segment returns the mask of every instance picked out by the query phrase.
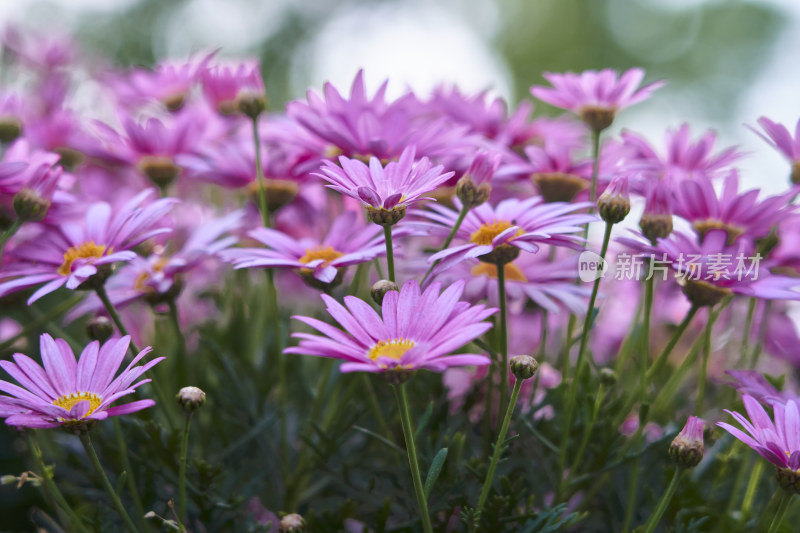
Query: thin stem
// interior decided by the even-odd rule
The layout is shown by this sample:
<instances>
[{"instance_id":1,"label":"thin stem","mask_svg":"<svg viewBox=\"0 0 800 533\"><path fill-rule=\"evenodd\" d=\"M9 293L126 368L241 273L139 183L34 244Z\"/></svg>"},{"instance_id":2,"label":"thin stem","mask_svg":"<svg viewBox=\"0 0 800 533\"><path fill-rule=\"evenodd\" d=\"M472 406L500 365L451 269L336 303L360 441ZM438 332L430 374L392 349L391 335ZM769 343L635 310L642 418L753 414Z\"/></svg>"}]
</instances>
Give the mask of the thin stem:
<instances>
[{"instance_id":1,"label":"thin stem","mask_svg":"<svg viewBox=\"0 0 800 533\"><path fill-rule=\"evenodd\" d=\"M28 434L28 442L30 450L41 473L40 476L43 481L45 491L66 514L70 521L72 526L81 532L89 533L87 528L83 524L79 516L73 510L62 494L53 480L52 475L44 463L40 446L35 432L31 430Z\"/></svg>"},{"instance_id":2,"label":"thin stem","mask_svg":"<svg viewBox=\"0 0 800 533\"><path fill-rule=\"evenodd\" d=\"M679 468L676 468L667 490L663 494L645 527L642 533L652 533L655 529L674 495L677 489L678 485L683 469Z\"/></svg>"},{"instance_id":3,"label":"thin stem","mask_svg":"<svg viewBox=\"0 0 800 533\"><path fill-rule=\"evenodd\" d=\"M498 295L500 311L499 316L500 353L501 357L499 369L500 381L500 397L498 407L498 412L501 412L508 393L508 340L507 317L507 308L505 284L505 264L496 264L497 272Z\"/></svg>"},{"instance_id":4,"label":"thin stem","mask_svg":"<svg viewBox=\"0 0 800 533\"><path fill-rule=\"evenodd\" d=\"M597 182L599 171L600 134L600 131L592 131L593 167L590 194L590 202L594 205L589 208L590 214L593 210L597 199Z\"/></svg>"},{"instance_id":5,"label":"thin stem","mask_svg":"<svg viewBox=\"0 0 800 533\"><path fill-rule=\"evenodd\" d=\"M411 473L424 532L429 533L433 531L429 515L420 472L414 440L414 432L411 423L409 412L407 397L404 384L391 386L394 390L400 413L403 430Z\"/></svg>"},{"instance_id":6,"label":"thin stem","mask_svg":"<svg viewBox=\"0 0 800 533\"><path fill-rule=\"evenodd\" d=\"M740 512L741 520L740 524L744 525L749 517L750 516L753 503L764 465L764 461L757 460L752 469L745 492Z\"/></svg>"},{"instance_id":7,"label":"thin stem","mask_svg":"<svg viewBox=\"0 0 800 533\"><path fill-rule=\"evenodd\" d=\"M653 256L648 263L648 271L647 278L645 282L645 292L643 320L643 338L641 348L641 360L640 364L641 376L641 393L640 400L641 406L645 404L648 391L646 377L650 362L650 343L651 321L652 310L654 295L655 278L653 268Z\"/></svg>"},{"instance_id":8,"label":"thin stem","mask_svg":"<svg viewBox=\"0 0 800 533\"><path fill-rule=\"evenodd\" d=\"M768 329L768 318L771 308L772 301L768 299L764 305L764 309L761 318L761 326L757 343L753 351L749 368L755 369L757 364L765 342Z\"/></svg>"},{"instance_id":9,"label":"thin stem","mask_svg":"<svg viewBox=\"0 0 800 533\"><path fill-rule=\"evenodd\" d=\"M187 521L186 507L187 509L186 479L186 473L188 449L189 438L191 423L192 413L191 411L186 414L183 435L181 445L179 463L178 507L178 513L179 519L183 522Z\"/></svg>"},{"instance_id":10,"label":"thin stem","mask_svg":"<svg viewBox=\"0 0 800 533\"><path fill-rule=\"evenodd\" d=\"M793 494L782 492L778 506L767 533L776 533L789 507Z\"/></svg>"},{"instance_id":11,"label":"thin stem","mask_svg":"<svg viewBox=\"0 0 800 533\"><path fill-rule=\"evenodd\" d=\"M489 493L495 473L496 468L499 461L510 422L523 381L522 379L517 378L513 387L510 400L496 441L494 445L493 454L475 511L478 520Z\"/></svg>"},{"instance_id":12,"label":"thin stem","mask_svg":"<svg viewBox=\"0 0 800 533\"><path fill-rule=\"evenodd\" d=\"M605 389L601 383L593 407L589 423L584 428L584 433L574 460L573 460L569 475L566 484L568 487L570 481L578 470L587 446L600 409L605 393Z\"/></svg>"},{"instance_id":13,"label":"thin stem","mask_svg":"<svg viewBox=\"0 0 800 533\"><path fill-rule=\"evenodd\" d=\"M638 495L638 491L637 489L641 465L641 461L636 460L631 471L628 484L628 496L622 525L621 529L622 533L627 533L629 529ZM637 443L642 439L642 434L638 431L634 438Z\"/></svg>"},{"instance_id":14,"label":"thin stem","mask_svg":"<svg viewBox=\"0 0 800 533\"><path fill-rule=\"evenodd\" d=\"M395 282L394 257L393 251L392 236L392 226L387 224L388 225L383 225L385 240L387 262L388 276L390 281Z\"/></svg>"},{"instance_id":15,"label":"thin stem","mask_svg":"<svg viewBox=\"0 0 800 533\"><path fill-rule=\"evenodd\" d=\"M95 291L118 330L123 336L129 336L128 330L125 327L118 313L108 296L104 285L101 284L95 287ZM140 351L134 342L132 338L131 339L129 347L133 355L137 355Z\"/></svg>"},{"instance_id":16,"label":"thin stem","mask_svg":"<svg viewBox=\"0 0 800 533\"><path fill-rule=\"evenodd\" d=\"M545 358L547 345L547 340L548 318L549 316L547 310L543 309L541 313L541 326L540 339L537 357Z\"/></svg>"},{"instance_id":17,"label":"thin stem","mask_svg":"<svg viewBox=\"0 0 800 533\"><path fill-rule=\"evenodd\" d=\"M755 312L757 301L757 297L751 297L748 302L748 306L743 335L741 353L738 361L737 366L741 366L744 362L750 349L750 338Z\"/></svg>"},{"instance_id":18,"label":"thin stem","mask_svg":"<svg viewBox=\"0 0 800 533\"><path fill-rule=\"evenodd\" d=\"M22 221L20 219L16 219L8 229L0 235L0 259L1 261L4 248L7 243L16 233L22 225Z\"/></svg>"},{"instance_id":19,"label":"thin stem","mask_svg":"<svg viewBox=\"0 0 800 533\"><path fill-rule=\"evenodd\" d=\"M261 159L260 142L258 127L258 116L254 116L252 120L252 127L255 153L256 175L258 190L259 209L261 214L263 226L270 227L270 222L266 191L264 184L264 180L262 163Z\"/></svg>"},{"instance_id":20,"label":"thin stem","mask_svg":"<svg viewBox=\"0 0 800 533\"><path fill-rule=\"evenodd\" d=\"M693 305L692 306L683 320L673 334L670 340L661 353L658 358L650 368L645 377L645 382L644 386L646 386L658 372L660 372L672 351L677 344L686 328L687 328L692 319L701 308L697 306Z\"/></svg>"},{"instance_id":21,"label":"thin stem","mask_svg":"<svg viewBox=\"0 0 800 533\"><path fill-rule=\"evenodd\" d=\"M176 300L175 298L171 298L168 303L168 311L169 319L175 334L177 344L177 369L178 379L182 382L187 381L187 363L186 358L187 354L185 337L181 328Z\"/></svg>"},{"instance_id":22,"label":"thin stem","mask_svg":"<svg viewBox=\"0 0 800 533\"><path fill-rule=\"evenodd\" d=\"M368 373L361 373L362 378L364 383L364 387L374 415L380 427L382 433L386 436L391 436L392 433L384 417L376 394Z\"/></svg>"},{"instance_id":23,"label":"thin stem","mask_svg":"<svg viewBox=\"0 0 800 533\"><path fill-rule=\"evenodd\" d=\"M578 384L585 365L585 356L587 348L590 330L593 324L594 308L602 276L598 276L594 282L583 326L575 373L569 386L567 401L567 407L558 461L558 472L563 472L566 465L567 455L567 445L569 441L569 432L577 400ZM600 256L604 262L614 224L606 222Z\"/></svg>"},{"instance_id":24,"label":"thin stem","mask_svg":"<svg viewBox=\"0 0 800 533\"><path fill-rule=\"evenodd\" d=\"M704 400L706 387L707 375L708 361L710 357L711 349L711 335L714 323L712 319L711 308L708 312L707 322L704 333L703 350L703 357L699 372L698 385L698 394L694 411L696 416L701 416Z\"/></svg>"},{"instance_id":25,"label":"thin stem","mask_svg":"<svg viewBox=\"0 0 800 533\"><path fill-rule=\"evenodd\" d=\"M80 439L92 464L100 478L106 491L111 499L112 503L128 529L134 533L138 533L138 530L132 521L121 501L110 482L105 472L93 446L88 432L81 432Z\"/></svg>"},{"instance_id":26,"label":"thin stem","mask_svg":"<svg viewBox=\"0 0 800 533\"><path fill-rule=\"evenodd\" d=\"M147 532L149 528L144 520L144 508L138 491L129 457L127 446L118 417L112 417L115 436L115 443L121 457L122 462L122 466L126 473L126 482L133 501L136 514L136 521L140 528Z\"/></svg>"},{"instance_id":27,"label":"thin stem","mask_svg":"<svg viewBox=\"0 0 800 533\"><path fill-rule=\"evenodd\" d=\"M457 232L470 208L465 203L461 209L455 223L451 229L447 237L438 251L441 251L449 247L449 246ZM420 284L424 288L426 281L432 272L432 271L441 260L437 260L430 265Z\"/></svg>"}]
</instances>

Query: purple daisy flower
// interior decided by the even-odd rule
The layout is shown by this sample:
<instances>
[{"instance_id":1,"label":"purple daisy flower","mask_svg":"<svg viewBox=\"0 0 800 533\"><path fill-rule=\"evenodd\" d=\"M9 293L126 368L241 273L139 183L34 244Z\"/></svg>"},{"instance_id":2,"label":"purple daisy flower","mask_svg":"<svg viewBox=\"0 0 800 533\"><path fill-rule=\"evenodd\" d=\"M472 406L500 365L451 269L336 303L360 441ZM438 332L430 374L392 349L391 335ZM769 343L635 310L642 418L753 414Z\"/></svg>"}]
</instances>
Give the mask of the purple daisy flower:
<instances>
[{"instance_id":1,"label":"purple daisy flower","mask_svg":"<svg viewBox=\"0 0 800 533\"><path fill-rule=\"evenodd\" d=\"M14 412L5 412L0 406L0 414L6 416L6 425L39 428L75 425L102 420L108 417L132 413L154 405L154 401L149 399L136 401L111 408L112 403L134 392L137 387L150 381L146 379L134 383L142 374L164 358L156 358L141 366L134 366L151 351L150 347L143 349L115 379L116 374L128 350L130 336L109 340L101 346L98 341L92 342L85 347L77 362L71 348L63 339L53 339L48 333L40 336L40 350L44 368L22 353L13 354L14 362L0 360L0 366L22 386L0 380L0 390L10 396L0 396L0 402Z\"/></svg>"},{"instance_id":2,"label":"purple daisy flower","mask_svg":"<svg viewBox=\"0 0 800 533\"><path fill-rule=\"evenodd\" d=\"M202 84L203 92L210 105L224 115L228 115L237 111L239 98L264 94L264 87L260 72L260 63L256 60L247 60L239 63L227 64L219 64L200 69L199 78Z\"/></svg>"},{"instance_id":3,"label":"purple daisy flower","mask_svg":"<svg viewBox=\"0 0 800 533\"><path fill-rule=\"evenodd\" d=\"M796 399L787 400L785 404L776 402L772 404L774 418L774 422L759 402L749 395L745 394L742 399L750 420L738 412L727 411L742 427L745 431L724 422L718 422L717 425L751 448L776 467L778 481L784 489L797 493L800 482L800 410Z\"/></svg>"},{"instance_id":4,"label":"purple daisy flower","mask_svg":"<svg viewBox=\"0 0 800 533\"><path fill-rule=\"evenodd\" d=\"M424 369L440 372L452 366L487 365L491 361L486 355L468 354L448 355L453 351L472 341L490 329L492 324L483 320L495 313L496 309L459 301L464 288L464 282L455 283L440 294L441 285L435 282L423 292L416 281L410 280L398 291L387 291L382 303L382 318L364 300L351 296L344 297L345 307L327 295L321 295L332 317L344 328L344 332L317 319L301 316L293 317L323 334L294 333L293 337L302 339L298 346L288 348L283 352L333 358L346 361L340 368L342 372L364 371L373 373L391 371L405 372Z\"/></svg>"},{"instance_id":5,"label":"purple daisy flower","mask_svg":"<svg viewBox=\"0 0 800 533\"><path fill-rule=\"evenodd\" d=\"M542 197L531 197L526 200L508 199L501 202L494 208L487 203L469 210L455 237L469 242L442 250L429 258L429 262L440 261L434 270L436 274L466 259L475 258L492 263L506 263L515 259L521 250L533 253L538 252L540 243L581 249L583 240L578 234L583 231L582 225L598 220L594 215L574 213L588 207L590 203L578 203L570 204L557 202L544 204ZM430 226L436 231L445 233L456 224L461 207L460 202L454 199L455 211L441 205L431 205L429 211L417 211L418 214L434 222Z\"/></svg>"},{"instance_id":6,"label":"purple daisy flower","mask_svg":"<svg viewBox=\"0 0 800 533\"><path fill-rule=\"evenodd\" d=\"M112 263L133 260L136 256L131 248L151 237L172 231L168 228L154 228L157 222L170 211L177 200L167 198L157 200L144 208L139 205L155 192L149 189L136 196L114 213L108 203L98 202L87 207L85 224L65 223L58 227L48 227L34 238L21 244L11 252L16 260L0 269L0 297L30 287L46 283L27 300L29 304L63 286L73 291L98 273L103 277L110 275Z\"/></svg>"},{"instance_id":7,"label":"purple daisy flower","mask_svg":"<svg viewBox=\"0 0 800 533\"><path fill-rule=\"evenodd\" d=\"M368 166L362 161L341 156L338 161L341 166L325 160L318 176L329 182L328 187L361 202L365 206L372 221L378 224L394 224L403 218L407 206L412 205L420 200L431 200L421 195L432 191L453 176L453 172L443 173L443 166L433 166L426 156L415 163L415 148L404 149L398 161L393 161L383 166L377 158L370 158Z\"/></svg>"},{"instance_id":8,"label":"purple daisy flower","mask_svg":"<svg viewBox=\"0 0 800 533\"><path fill-rule=\"evenodd\" d=\"M795 127L794 136L784 125L776 123L765 117L759 117L758 123L767 135L754 128L749 128L753 131L784 156L792 164L792 168L790 177L793 184L800 184L800 118Z\"/></svg>"},{"instance_id":9,"label":"purple daisy flower","mask_svg":"<svg viewBox=\"0 0 800 533\"><path fill-rule=\"evenodd\" d=\"M296 239L280 231L267 228L258 228L249 232L247 235L265 245L269 249L253 248L233 248L220 252L220 256L225 260L233 263L235 269L257 267L278 267L298 269L300 274L309 281L315 280L326 286L341 280L344 267L367 262L386 253L382 229L375 225L365 225L358 222L358 213L350 211L341 215L334 220L327 235L321 240L310 238ZM402 235L402 228L394 234Z\"/></svg>"},{"instance_id":10,"label":"purple daisy flower","mask_svg":"<svg viewBox=\"0 0 800 533\"><path fill-rule=\"evenodd\" d=\"M617 111L645 100L656 90L664 85L664 81L655 82L639 88L646 72L639 68L632 68L620 75L615 71L608 68L600 71L587 70L579 74L568 72L563 74L553 73L546 73L542 76L551 83L552 87L536 86L531 87L531 94L536 98L556 107L569 110L577 114L596 131L600 131L610 125Z\"/></svg>"}]
</instances>

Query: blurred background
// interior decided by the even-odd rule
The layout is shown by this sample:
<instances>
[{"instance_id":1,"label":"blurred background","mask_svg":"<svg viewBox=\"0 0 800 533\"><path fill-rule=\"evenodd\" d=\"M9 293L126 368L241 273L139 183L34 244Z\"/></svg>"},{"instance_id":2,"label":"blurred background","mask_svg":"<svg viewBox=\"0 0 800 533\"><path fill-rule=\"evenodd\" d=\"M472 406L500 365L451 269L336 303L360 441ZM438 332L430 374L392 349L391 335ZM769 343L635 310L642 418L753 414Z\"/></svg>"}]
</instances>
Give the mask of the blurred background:
<instances>
[{"instance_id":1,"label":"blurred background","mask_svg":"<svg viewBox=\"0 0 800 533\"><path fill-rule=\"evenodd\" d=\"M411 88L423 95L440 83L454 83L469 93L489 89L514 104L529 97L529 86L543 82L542 72L611 67L621 70L640 65L648 71L647 81L666 78L670 82L653 99L621 114L615 126L637 129L658 145L665 129L689 120L695 133L710 127L717 131L722 145L738 144L751 156L741 165L746 184L774 193L786 190L787 163L745 126L763 115L793 127L800 113L800 57L794 51L800 49L800 3L795 0L449 0L434 2L422 0L169 0L3 0L0 4L0 27L10 24L40 32L72 35L90 56L120 65L152 65L161 58L182 58L199 51L221 49L221 56L256 56L261 58L264 78L272 108L279 110L288 99L303 97L308 87L319 89L326 80L345 91L359 68L365 68L368 87L374 89L385 79L390 78L389 94L396 96ZM539 103L536 114L555 112Z\"/></svg>"}]
</instances>

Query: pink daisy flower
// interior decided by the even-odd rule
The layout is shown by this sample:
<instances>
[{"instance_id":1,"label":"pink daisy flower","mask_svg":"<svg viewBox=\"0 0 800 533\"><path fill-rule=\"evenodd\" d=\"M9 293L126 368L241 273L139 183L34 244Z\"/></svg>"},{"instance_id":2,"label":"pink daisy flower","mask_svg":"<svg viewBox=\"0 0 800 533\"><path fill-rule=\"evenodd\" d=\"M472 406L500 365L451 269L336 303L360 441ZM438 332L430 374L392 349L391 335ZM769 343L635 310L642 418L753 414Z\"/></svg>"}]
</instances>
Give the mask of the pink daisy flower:
<instances>
[{"instance_id":1,"label":"pink daisy flower","mask_svg":"<svg viewBox=\"0 0 800 533\"><path fill-rule=\"evenodd\" d=\"M55 339L44 333L40 338L40 350L44 368L22 353L13 354L14 361L0 361L0 366L20 384L0 380L0 390L9 396L0 396L0 402L9 408L6 412L0 406L0 415L6 416L6 425L39 428L48 428L66 425L71 426L104 420L108 417L132 413L156 405L153 400L147 399L113 407L112 403L134 392L137 387L150 381L146 379L134 383L142 374L164 358L156 358L140 366L134 366L151 351L150 346L141 351L119 375L115 376L128 350L130 336L109 340L101 346L98 341L92 342L85 347L77 362L71 348L63 339Z\"/></svg>"},{"instance_id":2,"label":"pink daisy flower","mask_svg":"<svg viewBox=\"0 0 800 533\"><path fill-rule=\"evenodd\" d=\"M135 197L114 213L108 203L98 202L88 206L84 224L64 223L58 227L48 227L34 238L19 245L11 252L16 260L0 269L0 297L20 290L46 283L27 300L29 304L63 286L73 291L98 273L103 280L111 274L113 263L133 260L137 255L130 249L150 237L169 232L170 228L154 227L159 220L169 212L177 200L165 198L157 200L145 207L140 206L154 191L147 190Z\"/></svg>"},{"instance_id":3,"label":"pink daisy flower","mask_svg":"<svg viewBox=\"0 0 800 533\"><path fill-rule=\"evenodd\" d=\"M759 117L758 123L767 135L754 128L749 128L753 131L779 152L792 164L791 177L792 184L800 184L800 118L795 127L794 136L784 125L776 123L765 117Z\"/></svg>"},{"instance_id":4,"label":"pink daisy flower","mask_svg":"<svg viewBox=\"0 0 800 533\"><path fill-rule=\"evenodd\" d=\"M554 203L544 204L541 197L532 197L525 200L507 199L493 207L486 203L469 210L455 237L468 242L438 252L429 258L429 262L440 261L434 270L436 274L466 259L477 258L485 262L506 263L515 259L521 250L536 253L542 243L579 249L583 240L579 234L583 231L582 225L598 220L596 216L574 212L588 207L589 203ZM431 205L429 210L416 212L432 221L431 229L445 234L456 223L461 206L459 201L453 200L457 211L438 205Z\"/></svg>"},{"instance_id":5,"label":"pink daisy flower","mask_svg":"<svg viewBox=\"0 0 800 533\"><path fill-rule=\"evenodd\" d=\"M406 207L422 200L431 200L421 195L432 191L453 176L453 172L443 173L443 166L433 166L426 156L415 163L415 148L404 149L398 161L393 161L383 166L377 158L370 158L368 166L359 160L340 156L339 161L340 166L326 160L317 175L329 183L328 187L361 202L365 206L372 221L378 224L394 224L404 217Z\"/></svg>"},{"instance_id":6,"label":"pink daisy flower","mask_svg":"<svg viewBox=\"0 0 800 533\"><path fill-rule=\"evenodd\" d=\"M620 75L615 71L608 68L600 71L587 70L579 74L568 72L563 74L545 73L544 78L551 83L552 87L536 86L531 87L531 94L536 98L556 107L569 110L577 114L596 131L600 131L610 125L617 111L645 100L656 90L664 85L664 81L655 82L639 88L646 72L639 68L632 68Z\"/></svg>"},{"instance_id":7,"label":"pink daisy flower","mask_svg":"<svg viewBox=\"0 0 800 533\"><path fill-rule=\"evenodd\" d=\"M200 69L199 76L206 99L213 108L226 115L237 111L239 98L254 96L263 97L265 91L260 71L260 65L256 59L232 64L220 64Z\"/></svg>"},{"instance_id":8,"label":"pink daisy flower","mask_svg":"<svg viewBox=\"0 0 800 533\"><path fill-rule=\"evenodd\" d=\"M484 320L496 312L493 308L486 309L483 305L471 306L466 302L459 301L464 288L464 282L455 283L440 294L441 285L435 282L423 292L416 281L412 280L405 283L400 291L390 291L384 296L381 317L364 301L352 296L344 297L345 306L323 293L323 299L331 316L343 327L343 331L311 317L297 316L292 317L316 329L321 335L294 332L293 337L302 339L298 346L288 348L283 352L333 358L346 361L340 368L342 372L364 371L373 373L391 371L407 372L424 369L441 372L450 367L470 365L487 365L491 361L486 355L468 354L448 355L488 331L493 326Z\"/></svg>"}]
</instances>

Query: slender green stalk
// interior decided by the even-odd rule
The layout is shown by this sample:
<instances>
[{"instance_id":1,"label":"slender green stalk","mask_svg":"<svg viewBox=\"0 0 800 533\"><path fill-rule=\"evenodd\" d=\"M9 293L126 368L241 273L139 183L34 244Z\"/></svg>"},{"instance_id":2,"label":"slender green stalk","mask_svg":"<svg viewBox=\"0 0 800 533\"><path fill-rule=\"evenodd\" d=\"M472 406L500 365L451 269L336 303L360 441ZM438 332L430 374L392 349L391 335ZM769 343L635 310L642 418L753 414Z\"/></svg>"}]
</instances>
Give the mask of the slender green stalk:
<instances>
[{"instance_id":1,"label":"slender green stalk","mask_svg":"<svg viewBox=\"0 0 800 533\"><path fill-rule=\"evenodd\" d=\"M264 180L262 163L261 159L260 142L258 127L258 116L252 117L252 126L255 154L256 174L258 190L259 209L261 214L263 226L270 227L270 219L268 207L266 189L264 185Z\"/></svg>"},{"instance_id":2,"label":"slender green stalk","mask_svg":"<svg viewBox=\"0 0 800 533\"><path fill-rule=\"evenodd\" d=\"M566 415L564 421L561 444L559 451L557 471L563 472L565 468L567 459L567 447L569 440L569 432L577 401L578 386L581 374L585 365L585 357L587 349L590 330L593 324L594 310L600 282L603 276L599 276L594 282L583 327L575 372L570 383L568 391ZM608 247L613 226L613 223L606 223L600 257L604 260Z\"/></svg>"},{"instance_id":3,"label":"slender green stalk","mask_svg":"<svg viewBox=\"0 0 800 533\"><path fill-rule=\"evenodd\" d=\"M641 355L640 367L641 373L641 391L640 400L641 406L645 404L648 391L646 377L650 362L650 344L651 322L652 309L654 296L654 289L655 279L653 265L653 258L651 257L648 263L648 271L647 278L645 282L645 289L643 321L642 344L640 349Z\"/></svg>"},{"instance_id":4,"label":"slender green stalk","mask_svg":"<svg viewBox=\"0 0 800 533\"><path fill-rule=\"evenodd\" d=\"M187 464L188 447L191 422L193 412L190 411L186 413L183 435L181 445L179 463L178 507L178 517L184 523L187 519L186 470Z\"/></svg>"},{"instance_id":5,"label":"slender green stalk","mask_svg":"<svg viewBox=\"0 0 800 533\"><path fill-rule=\"evenodd\" d=\"M361 373L362 379L364 383L364 388L365 390L374 415L380 427L382 433L386 436L391 436L392 433L384 417L375 391L370 380L370 375L367 373Z\"/></svg>"},{"instance_id":6,"label":"slender green stalk","mask_svg":"<svg viewBox=\"0 0 800 533\"><path fill-rule=\"evenodd\" d=\"M793 494L782 492L780 498L776 512L775 512L767 533L776 533L790 505Z\"/></svg>"},{"instance_id":7,"label":"slender green stalk","mask_svg":"<svg viewBox=\"0 0 800 533\"><path fill-rule=\"evenodd\" d=\"M764 461L757 460L755 465L753 467L751 473L742 503L740 514L741 517L740 526L744 526L751 513L753 503L764 465Z\"/></svg>"},{"instance_id":8,"label":"slender green stalk","mask_svg":"<svg viewBox=\"0 0 800 533\"><path fill-rule=\"evenodd\" d=\"M470 208L466 205L463 204L455 223L451 229L447 237L439 250L440 252L449 246L461 225ZM436 260L428 269L421 281L420 285L424 287L425 284L432 271L441 260Z\"/></svg>"},{"instance_id":9,"label":"slender green stalk","mask_svg":"<svg viewBox=\"0 0 800 533\"><path fill-rule=\"evenodd\" d=\"M73 510L62 494L53 480L52 475L44 463L40 446L35 431L29 431L27 436L30 450L41 473L40 476L43 482L45 492L49 495L68 517L72 527L83 533L89 533L79 517Z\"/></svg>"},{"instance_id":10,"label":"slender green stalk","mask_svg":"<svg viewBox=\"0 0 800 533\"><path fill-rule=\"evenodd\" d=\"M692 319L701 308L693 305L689 310L687 314L674 332L668 343L665 347L662 352L646 374L645 379L645 386L651 381L654 376L660 372L672 351L677 344L686 328L687 328Z\"/></svg>"},{"instance_id":11,"label":"slender green stalk","mask_svg":"<svg viewBox=\"0 0 800 533\"><path fill-rule=\"evenodd\" d=\"M748 353L750 350L750 338L755 312L757 301L757 297L751 297L748 302L748 306L743 335L741 353L738 359L737 367L742 365L745 361Z\"/></svg>"},{"instance_id":12,"label":"slender green stalk","mask_svg":"<svg viewBox=\"0 0 800 533\"><path fill-rule=\"evenodd\" d=\"M592 131L593 167L590 194L590 201L592 204L596 204L597 196L597 182L599 171L600 134L600 131ZM593 211L594 207L592 205L589 212Z\"/></svg>"},{"instance_id":13,"label":"slender green stalk","mask_svg":"<svg viewBox=\"0 0 800 533\"><path fill-rule=\"evenodd\" d=\"M176 338L177 346L177 372L178 378L182 383L187 381L187 362L186 360L187 354L185 337L180 324L177 303L175 298L171 298L168 303L168 313L170 322Z\"/></svg>"},{"instance_id":14,"label":"slender green stalk","mask_svg":"<svg viewBox=\"0 0 800 533\"><path fill-rule=\"evenodd\" d=\"M768 319L771 309L772 300L767 300L764 306L764 310L761 319L761 325L758 340L751 357L751 361L748 367L749 368L755 369L757 364L765 342L768 329Z\"/></svg>"},{"instance_id":15,"label":"slender green stalk","mask_svg":"<svg viewBox=\"0 0 800 533\"><path fill-rule=\"evenodd\" d=\"M547 310L542 310L541 315L541 327L540 340L539 344L537 357L545 358L547 346L547 341L548 319L549 316Z\"/></svg>"},{"instance_id":16,"label":"slender green stalk","mask_svg":"<svg viewBox=\"0 0 800 533\"><path fill-rule=\"evenodd\" d=\"M475 511L478 518L479 518L488 496L494 477L496 468L499 461L510 422L518 397L523 381L522 379L517 378L513 387L510 400L496 441L494 445L493 454Z\"/></svg>"},{"instance_id":17,"label":"slender green stalk","mask_svg":"<svg viewBox=\"0 0 800 533\"><path fill-rule=\"evenodd\" d=\"M104 487L114 506L120 516L128 529L134 533L138 533L138 530L132 521L115 490L111 484L103 468L92 444L89 432L81 432L80 439L94 468L100 477Z\"/></svg>"},{"instance_id":18,"label":"slender green stalk","mask_svg":"<svg viewBox=\"0 0 800 533\"><path fill-rule=\"evenodd\" d=\"M411 423L406 392L404 384L391 386L394 391L399 408L410 468L420 514L424 532L429 533L433 531L428 510L417 457L416 448L414 441L414 432Z\"/></svg>"},{"instance_id":19,"label":"slender green stalk","mask_svg":"<svg viewBox=\"0 0 800 533\"><path fill-rule=\"evenodd\" d=\"M134 504L134 509L136 513L136 522L143 531L147 531L150 529L144 519L144 508L139 494L132 467L129 458L128 450L127 446L118 417L109 417L112 418L115 436L115 442L117 449L120 454L123 468L126 473L126 482Z\"/></svg>"},{"instance_id":20,"label":"slender green stalk","mask_svg":"<svg viewBox=\"0 0 800 533\"><path fill-rule=\"evenodd\" d=\"M95 287L95 291L118 330L123 336L128 336L129 334L113 304L110 300L105 289L104 285L101 284ZM133 355L137 355L140 351L134 342L132 338L131 339L129 347Z\"/></svg>"},{"instance_id":21,"label":"slender green stalk","mask_svg":"<svg viewBox=\"0 0 800 533\"><path fill-rule=\"evenodd\" d=\"M698 385L698 393L694 411L696 416L701 417L706 388L708 362L711 351L711 336L714 323L712 319L711 309L709 309L707 321L704 333L703 350L703 356L701 365L699 370Z\"/></svg>"},{"instance_id":22,"label":"slender green stalk","mask_svg":"<svg viewBox=\"0 0 800 533\"><path fill-rule=\"evenodd\" d=\"M663 494L645 527L642 533L653 533L674 495L677 489L680 478L683 472L683 468L676 468L667 490Z\"/></svg>"},{"instance_id":23,"label":"slender green stalk","mask_svg":"<svg viewBox=\"0 0 800 533\"><path fill-rule=\"evenodd\" d=\"M631 471L628 483L628 496L622 525L621 529L622 533L627 533L633 518L633 513L637 499L638 493L638 483L641 465L641 461L635 460L633 467ZM638 430L633 440L638 444L642 439L641 431Z\"/></svg>"},{"instance_id":24,"label":"slender green stalk","mask_svg":"<svg viewBox=\"0 0 800 533\"><path fill-rule=\"evenodd\" d=\"M3 251L6 244L13 236L18 231L22 224L22 222L20 219L16 219L8 229L4 232L0 234L0 260L2 257Z\"/></svg>"},{"instance_id":25,"label":"slender green stalk","mask_svg":"<svg viewBox=\"0 0 800 533\"><path fill-rule=\"evenodd\" d=\"M601 383L596 398L593 407L589 423L584 427L584 431L578 450L574 459L565 485L569 486L571 480L577 472L588 444L594 426L597 420L597 417L605 395L605 389Z\"/></svg>"},{"instance_id":26,"label":"slender green stalk","mask_svg":"<svg viewBox=\"0 0 800 533\"><path fill-rule=\"evenodd\" d=\"M498 412L501 412L508 394L508 340L507 317L507 306L505 284L505 264L496 264L497 271L498 297L500 310L499 317L499 333L500 337L499 341L501 358L498 371L500 376L500 397L498 405Z\"/></svg>"},{"instance_id":27,"label":"slender green stalk","mask_svg":"<svg viewBox=\"0 0 800 533\"><path fill-rule=\"evenodd\" d=\"M387 263L388 275L390 281L395 282L394 257L393 251L392 236L392 226L387 224L388 225L383 225L385 239Z\"/></svg>"}]
</instances>

